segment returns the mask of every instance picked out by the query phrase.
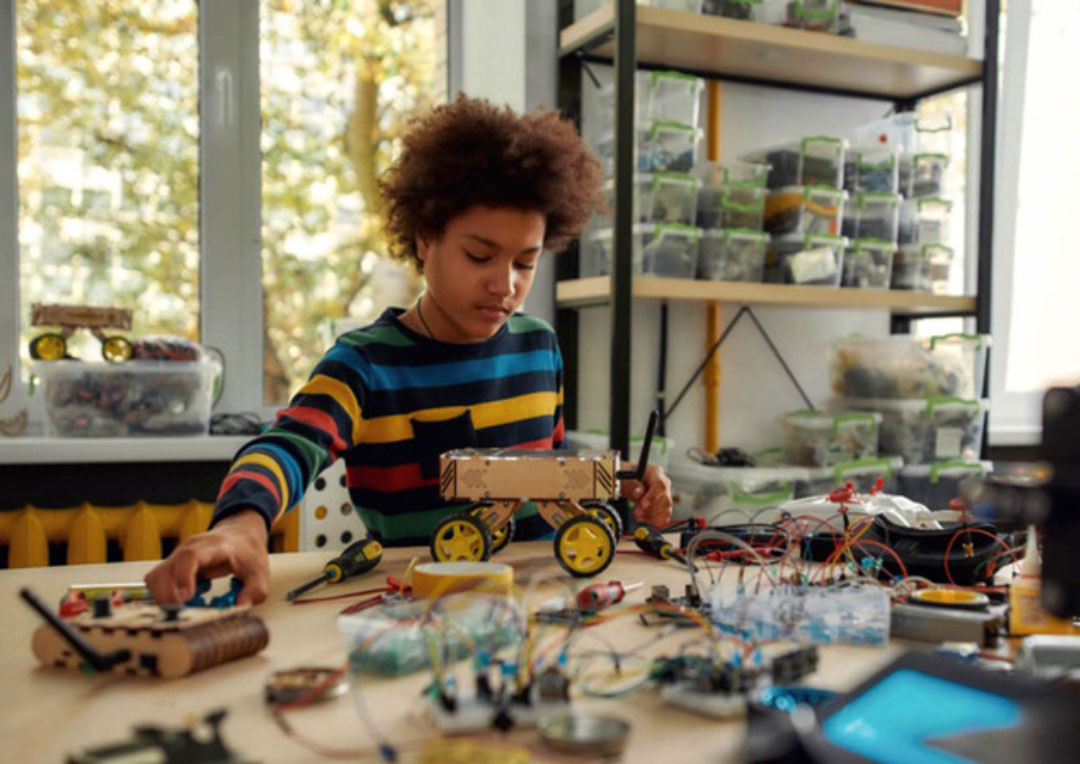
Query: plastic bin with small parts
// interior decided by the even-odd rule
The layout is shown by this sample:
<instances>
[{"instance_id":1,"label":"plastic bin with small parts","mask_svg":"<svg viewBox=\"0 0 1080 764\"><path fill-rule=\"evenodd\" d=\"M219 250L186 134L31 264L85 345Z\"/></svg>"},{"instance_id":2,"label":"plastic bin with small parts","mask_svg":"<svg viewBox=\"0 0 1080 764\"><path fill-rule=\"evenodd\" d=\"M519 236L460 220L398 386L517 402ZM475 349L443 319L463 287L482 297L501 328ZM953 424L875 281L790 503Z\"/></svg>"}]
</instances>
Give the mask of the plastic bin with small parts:
<instances>
[{"instance_id":1,"label":"plastic bin with small parts","mask_svg":"<svg viewBox=\"0 0 1080 764\"><path fill-rule=\"evenodd\" d=\"M892 271L892 261L897 246L890 241L875 239L856 239L847 249L844 256L842 286L856 288L889 289Z\"/></svg>"},{"instance_id":2,"label":"plastic bin with small parts","mask_svg":"<svg viewBox=\"0 0 1080 764\"><path fill-rule=\"evenodd\" d=\"M936 153L921 153L902 156L900 166L900 184L903 195L908 198L935 197L946 197L946 173L950 160L949 155Z\"/></svg>"},{"instance_id":3,"label":"plastic bin with small parts","mask_svg":"<svg viewBox=\"0 0 1080 764\"><path fill-rule=\"evenodd\" d=\"M934 294L944 294L948 291L949 277L953 260L953 248L940 244L927 244L923 245L904 245L899 247L894 257L893 264L892 289L911 290Z\"/></svg>"},{"instance_id":4,"label":"plastic bin with small parts","mask_svg":"<svg viewBox=\"0 0 1080 764\"><path fill-rule=\"evenodd\" d=\"M838 402L840 407L849 411L871 412L880 414L880 450L884 454L901 456L907 464L922 464L951 459L976 459L981 451L983 430L989 405L986 400L939 397L926 400L914 399L844 399Z\"/></svg>"},{"instance_id":5,"label":"plastic bin with small parts","mask_svg":"<svg viewBox=\"0 0 1080 764\"><path fill-rule=\"evenodd\" d=\"M897 243L904 245L948 244L950 233L950 220L952 205L950 201L936 197L923 197L903 201L899 207Z\"/></svg>"},{"instance_id":6,"label":"plastic bin with small parts","mask_svg":"<svg viewBox=\"0 0 1080 764\"><path fill-rule=\"evenodd\" d=\"M985 375L985 360L980 368L978 357L959 340L941 339L931 350L932 339L922 339L901 335L875 338L849 337L834 342L831 369L831 384L834 393L841 398L874 399L955 397L972 398L980 396Z\"/></svg>"},{"instance_id":7,"label":"plastic bin with small parts","mask_svg":"<svg viewBox=\"0 0 1080 764\"><path fill-rule=\"evenodd\" d=\"M786 25L806 30L833 33L838 33L840 29L840 15L839 0L790 0L787 4L787 14Z\"/></svg>"},{"instance_id":8,"label":"plastic bin with small parts","mask_svg":"<svg viewBox=\"0 0 1080 764\"><path fill-rule=\"evenodd\" d=\"M850 149L845 154L844 188L851 192L863 191L881 193L899 193L899 150L894 146L879 144Z\"/></svg>"},{"instance_id":9,"label":"plastic bin with small parts","mask_svg":"<svg viewBox=\"0 0 1080 764\"><path fill-rule=\"evenodd\" d=\"M762 282L768 236L762 232L746 229L703 229L699 243L698 266L698 278L708 280L748 282Z\"/></svg>"},{"instance_id":10,"label":"plastic bin with small parts","mask_svg":"<svg viewBox=\"0 0 1080 764\"><path fill-rule=\"evenodd\" d=\"M650 172L673 173L688 173L694 168L700 133L699 129L691 125L670 121L653 121L644 136L644 145L639 158L639 170Z\"/></svg>"},{"instance_id":11,"label":"plastic bin with small parts","mask_svg":"<svg viewBox=\"0 0 1080 764\"><path fill-rule=\"evenodd\" d=\"M823 234L790 234L771 237L766 258L765 281L772 283L784 283L821 286L840 286L842 277L844 256L848 240L842 237Z\"/></svg>"},{"instance_id":12,"label":"plastic bin with small parts","mask_svg":"<svg viewBox=\"0 0 1080 764\"><path fill-rule=\"evenodd\" d=\"M672 483L673 515L676 519L703 517L710 524L740 524L748 522L753 515L766 507L778 505L795 497L796 485L806 482L808 472L805 468L786 466L764 467L724 467L705 465L686 458L673 458L667 471Z\"/></svg>"},{"instance_id":13,"label":"plastic bin with small parts","mask_svg":"<svg viewBox=\"0 0 1080 764\"><path fill-rule=\"evenodd\" d=\"M700 231L695 227L676 224L648 224L638 223L632 227L632 272L636 275L647 275L691 279L695 277L699 235ZM587 241L581 260L581 277L609 275L611 271L614 245L613 228L604 228L594 232Z\"/></svg>"},{"instance_id":14,"label":"plastic bin with small parts","mask_svg":"<svg viewBox=\"0 0 1080 764\"><path fill-rule=\"evenodd\" d=\"M847 142L840 138L828 136L810 136L797 141L770 148L749 153L743 157L744 161L769 165L768 187L773 189L804 185L817 185L835 188L843 188L843 174Z\"/></svg>"},{"instance_id":15,"label":"plastic bin with small parts","mask_svg":"<svg viewBox=\"0 0 1080 764\"><path fill-rule=\"evenodd\" d=\"M800 410L784 415L781 420L784 430L783 446L785 458L790 464L811 467L831 466L844 462L876 457L878 453L878 427L882 417L871 412L851 412L835 415L818 411Z\"/></svg>"},{"instance_id":16,"label":"plastic bin with small parts","mask_svg":"<svg viewBox=\"0 0 1080 764\"><path fill-rule=\"evenodd\" d=\"M702 4L703 0L639 0L639 4L679 11L690 13L700 13L702 9Z\"/></svg>"},{"instance_id":17,"label":"plastic bin with small parts","mask_svg":"<svg viewBox=\"0 0 1080 764\"><path fill-rule=\"evenodd\" d=\"M712 187L700 189L697 199L698 203L697 225L703 228L738 228L756 230L762 230L767 190L759 187L743 186L723 186L718 188Z\"/></svg>"},{"instance_id":18,"label":"plastic bin with small parts","mask_svg":"<svg viewBox=\"0 0 1080 764\"><path fill-rule=\"evenodd\" d=\"M880 479L882 490L886 493L895 493L898 489L898 475L903 465L903 460L899 456L862 459L838 464L831 467L812 468L808 472L808 481L797 486L796 498L824 495L851 482L855 491L862 493L867 493L876 488Z\"/></svg>"},{"instance_id":19,"label":"plastic bin with small parts","mask_svg":"<svg viewBox=\"0 0 1080 764\"><path fill-rule=\"evenodd\" d=\"M696 215L698 187L698 181L693 175L670 173L635 173L633 177L633 200L634 218L637 222L648 223L679 223L687 225L693 225ZM604 188L605 200L609 210L615 210L615 179L610 177L605 183Z\"/></svg>"},{"instance_id":20,"label":"plastic bin with small parts","mask_svg":"<svg viewBox=\"0 0 1080 764\"><path fill-rule=\"evenodd\" d=\"M933 357L949 363L965 370L964 381L952 394L962 398L978 398L984 395L987 369L988 353L992 337L986 335L959 333L951 333L930 337L928 347L929 353Z\"/></svg>"},{"instance_id":21,"label":"plastic bin with small parts","mask_svg":"<svg viewBox=\"0 0 1080 764\"><path fill-rule=\"evenodd\" d=\"M855 141L860 144L879 143L895 147L907 154L932 153L953 155L953 121L949 114L918 114L914 112L898 112L884 119L864 124L855 130Z\"/></svg>"},{"instance_id":22,"label":"plastic bin with small parts","mask_svg":"<svg viewBox=\"0 0 1080 764\"><path fill-rule=\"evenodd\" d=\"M42 361L34 364L34 374L40 379L45 414L46 434L51 437L125 437L205 435L208 431L214 384L222 372L218 362L205 358L198 361L131 360L120 363L95 363L72 360Z\"/></svg>"},{"instance_id":23,"label":"plastic bin with small parts","mask_svg":"<svg viewBox=\"0 0 1080 764\"><path fill-rule=\"evenodd\" d=\"M950 501L962 495L962 484L968 481L977 481L986 477L992 471L992 463L987 461L969 461L961 459L954 459L922 465L909 465L900 470L898 493L933 510L948 509Z\"/></svg>"},{"instance_id":24,"label":"plastic bin with small parts","mask_svg":"<svg viewBox=\"0 0 1080 764\"><path fill-rule=\"evenodd\" d=\"M898 194L883 192L857 192L848 196L844 207L842 235L857 239L876 239L888 241L897 241L898 219L901 198Z\"/></svg>"},{"instance_id":25,"label":"plastic bin with small parts","mask_svg":"<svg viewBox=\"0 0 1080 764\"><path fill-rule=\"evenodd\" d=\"M702 13L747 21L762 21L764 0L704 0Z\"/></svg>"},{"instance_id":26,"label":"plastic bin with small parts","mask_svg":"<svg viewBox=\"0 0 1080 764\"><path fill-rule=\"evenodd\" d=\"M846 191L822 186L790 186L772 191L766 199L765 208L764 228L774 234L797 233L807 233L841 235L844 202L847 196Z\"/></svg>"},{"instance_id":27,"label":"plastic bin with small parts","mask_svg":"<svg viewBox=\"0 0 1080 764\"><path fill-rule=\"evenodd\" d=\"M665 71L646 72L646 117L651 120L668 121L694 126L699 125L699 106L704 86L703 80L698 77L681 72Z\"/></svg>"}]
</instances>

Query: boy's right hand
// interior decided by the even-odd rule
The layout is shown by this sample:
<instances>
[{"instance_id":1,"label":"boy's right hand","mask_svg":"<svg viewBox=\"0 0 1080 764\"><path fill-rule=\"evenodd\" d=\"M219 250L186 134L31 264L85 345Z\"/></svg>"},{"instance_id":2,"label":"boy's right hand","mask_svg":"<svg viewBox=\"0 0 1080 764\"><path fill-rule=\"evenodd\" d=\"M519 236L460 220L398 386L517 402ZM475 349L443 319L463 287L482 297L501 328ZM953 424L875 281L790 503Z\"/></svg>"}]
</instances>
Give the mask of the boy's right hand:
<instances>
[{"instance_id":1,"label":"boy's right hand","mask_svg":"<svg viewBox=\"0 0 1080 764\"><path fill-rule=\"evenodd\" d=\"M146 575L145 582L154 600L160 604L183 603L195 595L196 577L213 578L231 574L243 581L244 585L237 598L237 604L258 604L267 598L269 581L268 534L264 517L255 510L243 510L225 518L208 531L188 538Z\"/></svg>"}]
</instances>

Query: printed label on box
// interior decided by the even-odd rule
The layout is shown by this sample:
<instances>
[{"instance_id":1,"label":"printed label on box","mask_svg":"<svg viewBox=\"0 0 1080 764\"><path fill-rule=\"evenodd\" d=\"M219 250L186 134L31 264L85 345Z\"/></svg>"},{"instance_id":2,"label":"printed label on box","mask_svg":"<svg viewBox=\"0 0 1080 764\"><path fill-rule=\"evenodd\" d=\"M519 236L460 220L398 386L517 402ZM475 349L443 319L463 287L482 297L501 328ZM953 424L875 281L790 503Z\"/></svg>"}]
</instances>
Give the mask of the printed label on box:
<instances>
[{"instance_id":1,"label":"printed label on box","mask_svg":"<svg viewBox=\"0 0 1080 764\"><path fill-rule=\"evenodd\" d=\"M836 261L832 250L828 248L820 248L799 253L791 258L788 263L792 278L795 283L804 283L814 281L821 281L834 278L837 272Z\"/></svg>"},{"instance_id":2,"label":"printed label on box","mask_svg":"<svg viewBox=\"0 0 1080 764\"><path fill-rule=\"evenodd\" d=\"M961 451L964 432L963 428L942 428L937 431L935 453L936 458L941 459L955 458L961 456Z\"/></svg>"}]
</instances>

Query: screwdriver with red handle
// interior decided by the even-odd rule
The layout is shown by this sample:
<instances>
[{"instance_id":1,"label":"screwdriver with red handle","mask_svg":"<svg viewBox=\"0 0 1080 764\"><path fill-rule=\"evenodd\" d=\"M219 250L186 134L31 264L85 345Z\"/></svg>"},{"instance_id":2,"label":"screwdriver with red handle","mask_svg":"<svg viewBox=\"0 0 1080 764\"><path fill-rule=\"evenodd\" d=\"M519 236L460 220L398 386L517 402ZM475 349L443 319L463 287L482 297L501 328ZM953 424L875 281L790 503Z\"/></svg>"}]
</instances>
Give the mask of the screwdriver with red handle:
<instances>
[{"instance_id":1,"label":"screwdriver with red handle","mask_svg":"<svg viewBox=\"0 0 1080 764\"><path fill-rule=\"evenodd\" d=\"M587 586L578 593L577 603L580 610L597 611L622 601L626 593L643 586L643 582L636 582L624 585L621 581L613 580L605 584L601 583Z\"/></svg>"}]
</instances>

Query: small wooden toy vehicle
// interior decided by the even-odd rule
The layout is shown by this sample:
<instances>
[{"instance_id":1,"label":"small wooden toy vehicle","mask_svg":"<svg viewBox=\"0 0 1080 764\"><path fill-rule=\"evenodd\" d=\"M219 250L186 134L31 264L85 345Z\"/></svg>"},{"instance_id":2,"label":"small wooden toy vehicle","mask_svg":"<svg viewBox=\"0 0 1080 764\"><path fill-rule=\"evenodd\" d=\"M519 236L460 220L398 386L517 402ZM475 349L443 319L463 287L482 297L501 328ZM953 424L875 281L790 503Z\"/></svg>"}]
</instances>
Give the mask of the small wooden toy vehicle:
<instances>
[{"instance_id":1,"label":"small wooden toy vehicle","mask_svg":"<svg viewBox=\"0 0 1080 764\"><path fill-rule=\"evenodd\" d=\"M97 671L110 671L130 676L173 678L185 676L239 658L256 654L268 644L269 636L264 623L252 614L249 606L207 607L161 606L148 602L131 602L115 604L106 597L98 598L93 608L63 620L31 592L23 588L20 594L47 622L35 631L32 640L33 651L41 665L68 668L89 667Z\"/></svg>"},{"instance_id":2,"label":"small wooden toy vehicle","mask_svg":"<svg viewBox=\"0 0 1080 764\"><path fill-rule=\"evenodd\" d=\"M130 330L132 323L132 311L126 308L60 305L34 303L31 310L31 326L59 326L61 331L41 334L31 340L29 350L32 358L42 360L61 360L67 355L67 340L78 328L87 328L101 342L103 359L112 362L122 362L130 359L134 352L132 343L123 336L107 334L105 330Z\"/></svg>"},{"instance_id":3,"label":"small wooden toy vehicle","mask_svg":"<svg viewBox=\"0 0 1080 764\"><path fill-rule=\"evenodd\" d=\"M648 460L648 453L657 417L655 411L650 420L637 471L619 471L619 455L616 451L574 450L457 449L440 456L440 495L444 501L473 503L466 512L449 516L437 525L429 542L433 559L440 561L482 561L504 548L514 535L514 515L525 502L532 500L547 523L556 529L554 555L562 567L574 576L583 577L600 574L612 561L623 530L621 518L611 502L620 497L620 479L642 479Z\"/></svg>"}]
</instances>

